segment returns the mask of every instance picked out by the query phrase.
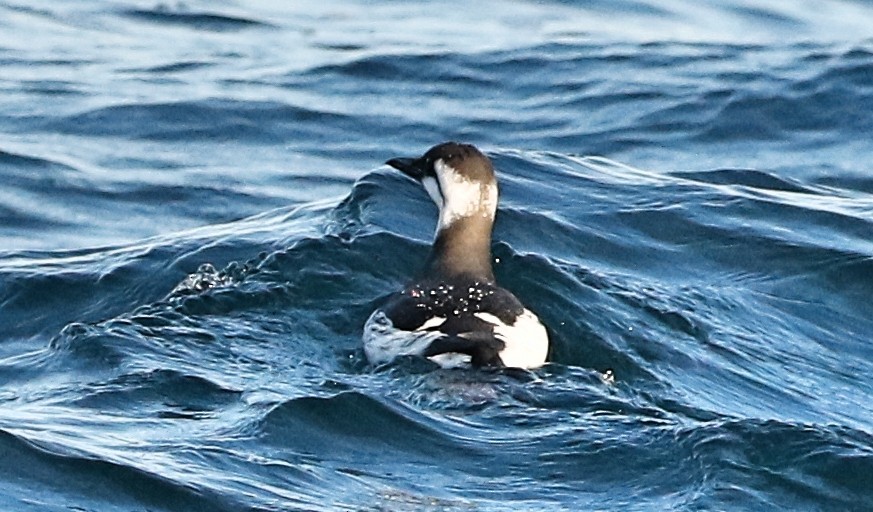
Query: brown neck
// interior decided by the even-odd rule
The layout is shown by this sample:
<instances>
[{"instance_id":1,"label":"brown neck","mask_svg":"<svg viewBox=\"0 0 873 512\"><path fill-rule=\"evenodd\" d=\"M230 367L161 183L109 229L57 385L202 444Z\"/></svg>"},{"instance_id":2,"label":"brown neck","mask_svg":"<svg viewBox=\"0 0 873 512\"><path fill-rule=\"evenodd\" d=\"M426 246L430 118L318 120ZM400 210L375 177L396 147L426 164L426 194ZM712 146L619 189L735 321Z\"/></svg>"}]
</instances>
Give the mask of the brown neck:
<instances>
[{"instance_id":1,"label":"brown neck","mask_svg":"<svg viewBox=\"0 0 873 512\"><path fill-rule=\"evenodd\" d=\"M440 230L437 234L426 269L431 273L445 277L454 277L465 276L493 283L494 279L491 263L491 239L493 220L489 217L476 215L458 219L449 226Z\"/></svg>"}]
</instances>

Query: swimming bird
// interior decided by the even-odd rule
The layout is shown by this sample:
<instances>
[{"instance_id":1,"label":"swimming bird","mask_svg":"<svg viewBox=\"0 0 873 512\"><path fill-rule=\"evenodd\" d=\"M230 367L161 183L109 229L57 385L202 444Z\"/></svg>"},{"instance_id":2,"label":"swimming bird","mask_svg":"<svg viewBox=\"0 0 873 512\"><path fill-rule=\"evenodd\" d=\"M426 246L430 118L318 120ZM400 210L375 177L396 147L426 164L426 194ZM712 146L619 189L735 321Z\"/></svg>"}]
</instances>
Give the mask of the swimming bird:
<instances>
[{"instance_id":1,"label":"swimming bird","mask_svg":"<svg viewBox=\"0 0 873 512\"><path fill-rule=\"evenodd\" d=\"M366 356L372 364L383 364L403 355L415 355L428 358L445 367L462 365L535 368L545 364L549 346L548 334L540 320L509 291L496 283L492 268L491 244L492 228L497 210L498 190L495 173L490 159L472 145L447 142L432 147L420 158L394 158L385 163L419 182L439 208L438 224L430 255L421 274L387 299L385 304L372 313L364 326L363 343Z\"/></svg>"}]
</instances>

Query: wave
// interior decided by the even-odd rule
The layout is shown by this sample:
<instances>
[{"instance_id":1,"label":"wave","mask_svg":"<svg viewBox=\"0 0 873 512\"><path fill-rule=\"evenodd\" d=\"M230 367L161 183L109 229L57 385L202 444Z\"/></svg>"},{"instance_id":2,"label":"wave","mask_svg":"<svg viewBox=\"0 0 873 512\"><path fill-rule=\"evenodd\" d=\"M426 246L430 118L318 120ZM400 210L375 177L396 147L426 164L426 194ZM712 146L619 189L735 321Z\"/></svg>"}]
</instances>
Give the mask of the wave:
<instances>
[{"instance_id":1,"label":"wave","mask_svg":"<svg viewBox=\"0 0 873 512\"><path fill-rule=\"evenodd\" d=\"M66 133L77 133L98 136L122 136L154 140L211 140L220 139L245 140L267 144L276 143L285 137L281 134L292 134L304 127L306 122L342 122L344 117L340 115L270 102L263 103L216 100L209 100L148 105L139 104L110 106L79 114L63 119L50 121L44 129ZM352 122L346 117L346 123ZM314 126L309 129L319 129Z\"/></svg>"},{"instance_id":2,"label":"wave","mask_svg":"<svg viewBox=\"0 0 873 512\"><path fill-rule=\"evenodd\" d=\"M433 26L399 3L358 10L348 6L262 7L127 7L81 4L41 9L1 5L0 25L13 36L40 32L40 43L12 37L0 47L3 81L0 216L0 415L0 504L32 510L76 502L82 508L184 510L592 509L853 508L870 500L873 349L871 190L862 155L869 154L871 41L852 36L803 37L829 27L867 19L860 3L832 4L829 16L739 1L689 10L685 2L576 5L556 1L548 13L524 2L504 6L474 42L448 18ZM415 154L446 138L475 142L491 155L500 175L501 199L493 247L497 278L545 321L553 343L548 365L536 371L445 371L415 357L373 368L360 350L361 327L373 308L420 269L430 247L437 211L425 193L411 181L378 165L390 157ZM754 28L726 45L715 23Z\"/></svg>"},{"instance_id":3,"label":"wave","mask_svg":"<svg viewBox=\"0 0 873 512\"><path fill-rule=\"evenodd\" d=\"M736 170L670 174L647 173L601 159L497 152L493 158L508 174L494 248L497 278L535 308L553 332L552 362L600 371L613 370L622 380L667 389L690 378L673 373L680 368L700 376L713 372L732 386L762 387L767 401L788 400L801 406L802 387L744 374L750 355L723 349L748 339L747 351L768 331L798 333L808 314L817 318L834 314L866 324L867 308L852 298L869 292L868 268L873 260L866 244L868 219L853 207L859 194L848 191L844 198L756 171ZM414 274L426 255L433 212L426 199L411 183L377 172L360 180L346 200L332 210L300 208L299 217L279 211L221 228L230 236L220 236L218 227L157 240L131 251L124 249L60 259L54 265L65 270L55 277L44 269L7 290L5 305L32 304L32 296L58 297L45 303L45 317L31 309L32 323L19 324L18 337L46 321L71 294L83 297L78 313L69 312L62 317L100 320L93 335L68 330L54 342L64 346L80 338L96 342L111 366L136 354L135 346L148 346L187 368L203 342L233 351L235 340L214 336L240 321L248 327L234 335L274 345L276 333L299 339L298 330L310 333L293 348L320 366L348 372L343 360L350 354L359 360L358 329L380 298ZM580 205L554 205L550 191L556 179L563 179L589 201ZM563 172L563 178L531 181L512 172L527 161L536 163L525 172ZM799 231L782 229L798 216L803 211L803 229L841 234L836 238L798 236ZM832 302L820 303L791 289L811 291L823 287L839 291ZM225 265L222 272L206 266L183 279L179 270L206 262ZM745 320L726 326L720 316L731 309ZM788 319L766 327L766 319L787 316L800 327L790 328ZM79 260L85 273L77 277L70 264ZM193 344L164 347L166 338ZM827 367L827 360L808 359L809 365ZM818 334L810 330L808 342L819 346ZM754 357L768 360L776 355L767 350ZM130 343L117 359L107 355ZM697 406L715 409L705 396ZM667 360L673 369L666 373L658 367ZM18 256L21 266L36 254ZM296 234L287 227L310 225ZM216 373L223 356L214 354ZM198 247L211 237L222 241ZM413 212L398 218L396 210ZM862 345L852 345L860 357ZM609 196L597 193L608 186ZM100 299L89 305L89 295Z\"/></svg>"},{"instance_id":4,"label":"wave","mask_svg":"<svg viewBox=\"0 0 873 512\"><path fill-rule=\"evenodd\" d=\"M71 494L111 510L147 505L162 510L223 511L247 509L225 497L197 490L182 482L174 482L123 463L117 463L65 453L60 453L42 446L38 442L29 440L0 429L0 448L8 456L16 460L15 479L5 478L3 496L30 496L22 501L14 502L22 510L42 510L47 501L62 501L68 499ZM40 487L38 495L34 496L31 485L38 482ZM12 482L28 482L26 487L20 487ZM2 474L10 467L3 464Z\"/></svg>"},{"instance_id":5,"label":"wave","mask_svg":"<svg viewBox=\"0 0 873 512\"><path fill-rule=\"evenodd\" d=\"M132 19L163 25L175 25L198 30L221 32L236 31L253 28L260 28L271 27L270 23L241 16L236 16L211 12L199 12L178 8L173 9L161 4L151 9L129 9L121 11L122 15Z\"/></svg>"}]
</instances>

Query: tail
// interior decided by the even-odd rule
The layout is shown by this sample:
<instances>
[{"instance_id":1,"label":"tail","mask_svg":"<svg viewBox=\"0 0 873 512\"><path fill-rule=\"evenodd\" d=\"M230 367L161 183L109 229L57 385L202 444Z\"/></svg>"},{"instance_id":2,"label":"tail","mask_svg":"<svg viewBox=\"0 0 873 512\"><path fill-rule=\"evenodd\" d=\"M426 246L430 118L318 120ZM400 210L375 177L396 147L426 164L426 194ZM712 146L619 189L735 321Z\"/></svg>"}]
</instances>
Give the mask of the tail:
<instances>
[{"instance_id":1,"label":"tail","mask_svg":"<svg viewBox=\"0 0 873 512\"><path fill-rule=\"evenodd\" d=\"M471 332L454 335L447 335L439 337L428 346L423 353L426 358L445 353L457 353L469 355L473 366L480 367L500 367L504 366L499 354L505 348L505 343L489 332Z\"/></svg>"}]
</instances>

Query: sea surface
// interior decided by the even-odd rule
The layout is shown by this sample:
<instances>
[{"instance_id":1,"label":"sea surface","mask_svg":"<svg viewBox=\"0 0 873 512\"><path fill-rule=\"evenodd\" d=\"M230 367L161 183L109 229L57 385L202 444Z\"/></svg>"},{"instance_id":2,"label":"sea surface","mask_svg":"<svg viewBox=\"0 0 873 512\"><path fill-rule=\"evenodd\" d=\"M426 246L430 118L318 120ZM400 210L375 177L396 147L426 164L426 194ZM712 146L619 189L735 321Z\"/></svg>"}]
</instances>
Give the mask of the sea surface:
<instances>
[{"instance_id":1,"label":"sea surface","mask_svg":"<svg viewBox=\"0 0 873 512\"><path fill-rule=\"evenodd\" d=\"M246 1L0 0L0 511L238 511L873 510L873 3L864 0L718 1L665 0L420 2L378 1ZM551 362L539 370L443 370L414 357L375 369L364 359L360 339L363 322L380 301L417 272L428 254L437 209L418 185L383 164L390 157L415 156L446 139L475 143L495 161L502 192L493 248L497 278L542 318L552 336Z\"/></svg>"}]
</instances>

